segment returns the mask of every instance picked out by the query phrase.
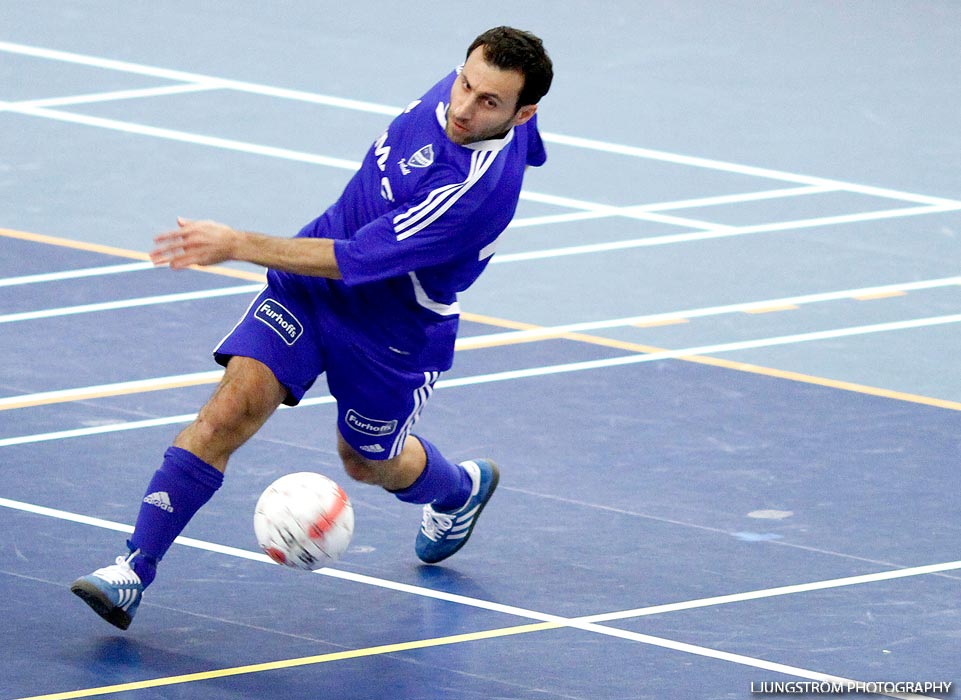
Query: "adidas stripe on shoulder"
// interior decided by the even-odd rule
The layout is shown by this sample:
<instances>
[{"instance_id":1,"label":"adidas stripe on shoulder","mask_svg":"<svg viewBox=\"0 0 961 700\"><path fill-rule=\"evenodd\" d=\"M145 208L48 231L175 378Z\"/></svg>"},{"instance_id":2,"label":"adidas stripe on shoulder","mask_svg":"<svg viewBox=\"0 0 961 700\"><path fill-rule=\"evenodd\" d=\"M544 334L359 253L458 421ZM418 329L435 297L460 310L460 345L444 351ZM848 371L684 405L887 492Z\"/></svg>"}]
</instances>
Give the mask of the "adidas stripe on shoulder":
<instances>
[{"instance_id":1,"label":"adidas stripe on shoulder","mask_svg":"<svg viewBox=\"0 0 961 700\"><path fill-rule=\"evenodd\" d=\"M395 233L399 242L418 233L442 216L447 211L482 178L498 155L497 151L477 151L472 154L470 169L467 177L463 182L444 186L434 190L418 205L395 217L393 221Z\"/></svg>"}]
</instances>

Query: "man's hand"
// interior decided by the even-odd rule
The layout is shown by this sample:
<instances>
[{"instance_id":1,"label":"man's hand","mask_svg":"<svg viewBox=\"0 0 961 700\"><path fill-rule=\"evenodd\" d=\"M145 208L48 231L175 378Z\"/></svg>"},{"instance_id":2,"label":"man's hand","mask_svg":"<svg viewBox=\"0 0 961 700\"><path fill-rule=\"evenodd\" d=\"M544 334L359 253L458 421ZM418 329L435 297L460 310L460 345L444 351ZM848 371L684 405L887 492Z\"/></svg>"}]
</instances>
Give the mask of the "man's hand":
<instances>
[{"instance_id":1,"label":"man's hand","mask_svg":"<svg viewBox=\"0 0 961 700\"><path fill-rule=\"evenodd\" d=\"M180 269L195 265L211 265L235 259L235 252L242 234L229 226L212 221L193 221L178 217L178 230L160 234L154 240L156 247L150 254L152 262L156 265L168 264L172 269Z\"/></svg>"},{"instance_id":2,"label":"man's hand","mask_svg":"<svg viewBox=\"0 0 961 700\"><path fill-rule=\"evenodd\" d=\"M155 249L149 254L154 265L168 264L172 269L182 269L194 265L208 266L232 260L245 262L271 269L309 276L342 279L334 250L334 240L323 238L280 238L247 231L240 231L213 221L193 221L178 217L178 229L155 237Z\"/></svg>"}]
</instances>

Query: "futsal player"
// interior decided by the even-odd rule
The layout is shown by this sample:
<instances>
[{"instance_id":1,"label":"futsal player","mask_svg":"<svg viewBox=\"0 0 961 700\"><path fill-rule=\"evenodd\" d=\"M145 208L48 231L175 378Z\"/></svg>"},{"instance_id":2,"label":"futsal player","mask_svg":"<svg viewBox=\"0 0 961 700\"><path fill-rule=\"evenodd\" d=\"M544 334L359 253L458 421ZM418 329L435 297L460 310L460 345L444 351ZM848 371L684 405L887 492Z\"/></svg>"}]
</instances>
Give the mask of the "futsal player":
<instances>
[{"instance_id":1,"label":"futsal player","mask_svg":"<svg viewBox=\"0 0 961 700\"><path fill-rule=\"evenodd\" d=\"M71 590L107 621L126 630L166 551L189 521L220 487L229 457L260 428L281 403L294 406L322 373L338 406L337 445L346 473L355 480L382 487L402 501L423 505L422 523L415 542L416 555L424 562L437 564L465 544L499 480L498 466L486 458L452 464L429 440L411 433L440 375L452 365L459 310L457 296L477 279L493 255L497 239L514 216L526 167L543 165L547 157L536 125L537 104L549 89L554 71L540 38L506 26L483 32L468 48L465 63L408 106L377 139L336 203L291 239L240 231L216 222L178 219L176 230L157 236L151 260L175 269L239 260L267 267L267 285L213 354L226 369L222 380L194 422L177 436L147 486L126 555L73 583Z\"/></svg>"}]
</instances>

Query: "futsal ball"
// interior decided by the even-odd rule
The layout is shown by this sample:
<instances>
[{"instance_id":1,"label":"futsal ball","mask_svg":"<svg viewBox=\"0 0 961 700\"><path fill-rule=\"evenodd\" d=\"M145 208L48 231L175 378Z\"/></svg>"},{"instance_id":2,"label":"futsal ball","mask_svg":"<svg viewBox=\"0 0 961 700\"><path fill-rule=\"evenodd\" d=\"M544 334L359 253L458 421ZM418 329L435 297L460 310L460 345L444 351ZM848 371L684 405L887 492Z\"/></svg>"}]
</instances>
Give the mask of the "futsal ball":
<instances>
[{"instance_id":1,"label":"futsal ball","mask_svg":"<svg viewBox=\"0 0 961 700\"><path fill-rule=\"evenodd\" d=\"M291 568L303 570L317 570L338 559L348 547L353 534L354 516L350 500L339 485L327 477L317 473L299 472L282 476L265 489L257 502L254 515L254 529L260 547L275 562Z\"/></svg>"}]
</instances>

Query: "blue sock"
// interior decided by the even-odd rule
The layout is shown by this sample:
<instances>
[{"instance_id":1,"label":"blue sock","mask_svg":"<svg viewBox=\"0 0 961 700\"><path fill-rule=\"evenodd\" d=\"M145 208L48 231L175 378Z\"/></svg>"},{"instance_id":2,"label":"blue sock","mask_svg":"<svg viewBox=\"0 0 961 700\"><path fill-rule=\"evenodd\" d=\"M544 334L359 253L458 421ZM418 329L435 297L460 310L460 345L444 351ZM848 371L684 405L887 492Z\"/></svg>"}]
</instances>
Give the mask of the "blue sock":
<instances>
[{"instance_id":1,"label":"blue sock","mask_svg":"<svg viewBox=\"0 0 961 700\"><path fill-rule=\"evenodd\" d=\"M431 503L435 509L443 511L454 510L464 505L470 496L473 483L465 468L447 461L435 446L422 438L418 437L427 455L427 461L424 471L412 485L405 489L393 492L398 499L405 502L422 504Z\"/></svg>"},{"instance_id":2,"label":"blue sock","mask_svg":"<svg viewBox=\"0 0 961 700\"><path fill-rule=\"evenodd\" d=\"M156 574L156 566L195 513L210 499L223 482L223 474L188 451L177 447L171 447L165 452L162 465L155 473L149 484L138 515L134 532L127 544L131 551L140 550L140 554L131 561L131 566L138 575L145 588L152 582Z\"/></svg>"}]
</instances>

